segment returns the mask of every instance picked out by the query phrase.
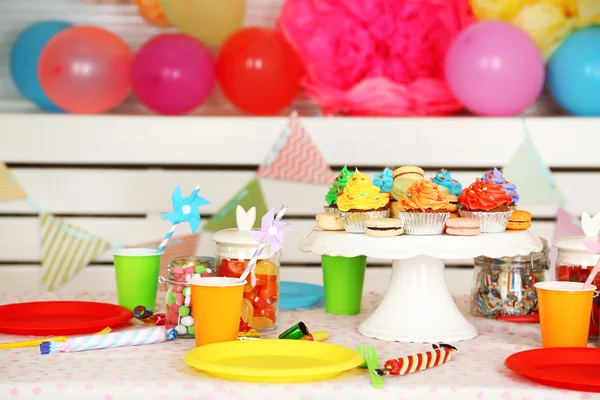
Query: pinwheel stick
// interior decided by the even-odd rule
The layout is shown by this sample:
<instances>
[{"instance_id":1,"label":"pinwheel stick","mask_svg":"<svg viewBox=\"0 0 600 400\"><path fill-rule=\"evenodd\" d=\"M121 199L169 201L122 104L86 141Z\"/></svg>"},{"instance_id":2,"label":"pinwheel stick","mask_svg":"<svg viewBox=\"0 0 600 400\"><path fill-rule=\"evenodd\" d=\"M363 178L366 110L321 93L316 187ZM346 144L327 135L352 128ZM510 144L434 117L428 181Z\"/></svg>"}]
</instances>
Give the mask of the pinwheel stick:
<instances>
[{"instance_id":1,"label":"pinwheel stick","mask_svg":"<svg viewBox=\"0 0 600 400\"><path fill-rule=\"evenodd\" d=\"M157 250L158 254L163 252L169 241L173 235L176 229L179 224L179 222L173 224L171 228L163 240L160 244ZM197 186L192 193L191 197L194 198L198 195L200 188L201 187Z\"/></svg>"},{"instance_id":2,"label":"pinwheel stick","mask_svg":"<svg viewBox=\"0 0 600 400\"><path fill-rule=\"evenodd\" d=\"M267 243L261 243L254 253L251 259L240 277L238 282L241 283L245 281L253 269L256 265L258 257L260 256L264 248L266 247ZM280 221L284 215L287 210L288 206L284 204L276 216L274 221Z\"/></svg>"},{"instance_id":3,"label":"pinwheel stick","mask_svg":"<svg viewBox=\"0 0 600 400\"><path fill-rule=\"evenodd\" d=\"M600 260L599 260L590 273L583 286L584 289L586 289L590 288L591 285L594 280L600 269Z\"/></svg>"}]
</instances>

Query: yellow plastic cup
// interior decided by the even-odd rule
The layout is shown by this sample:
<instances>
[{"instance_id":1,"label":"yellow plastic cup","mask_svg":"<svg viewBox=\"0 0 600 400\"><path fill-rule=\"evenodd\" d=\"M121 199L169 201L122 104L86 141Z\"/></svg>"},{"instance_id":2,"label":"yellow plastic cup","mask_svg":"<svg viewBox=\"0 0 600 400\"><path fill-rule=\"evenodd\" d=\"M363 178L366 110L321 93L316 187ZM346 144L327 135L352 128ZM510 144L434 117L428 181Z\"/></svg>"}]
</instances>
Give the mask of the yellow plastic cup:
<instances>
[{"instance_id":1,"label":"yellow plastic cup","mask_svg":"<svg viewBox=\"0 0 600 400\"><path fill-rule=\"evenodd\" d=\"M587 347L590 317L592 310L592 303L596 287L592 285L588 289L583 289L583 283L562 281L546 281L535 284L539 304L540 324L543 348L561 347Z\"/></svg>"},{"instance_id":2,"label":"yellow plastic cup","mask_svg":"<svg viewBox=\"0 0 600 400\"><path fill-rule=\"evenodd\" d=\"M191 293L192 315L195 322L195 339L197 347L209 344L228 341L234 341L238 338L245 281L238 284L238 278L214 277L204 277L194 276L190 281Z\"/></svg>"}]
</instances>

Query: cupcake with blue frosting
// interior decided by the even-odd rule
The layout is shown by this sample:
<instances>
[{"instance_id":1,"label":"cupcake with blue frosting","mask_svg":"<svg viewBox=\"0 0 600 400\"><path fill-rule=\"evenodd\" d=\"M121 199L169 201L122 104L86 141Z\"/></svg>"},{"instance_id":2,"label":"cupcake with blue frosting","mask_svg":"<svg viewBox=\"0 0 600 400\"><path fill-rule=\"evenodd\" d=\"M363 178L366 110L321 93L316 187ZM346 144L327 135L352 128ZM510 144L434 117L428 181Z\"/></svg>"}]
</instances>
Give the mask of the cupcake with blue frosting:
<instances>
[{"instance_id":1,"label":"cupcake with blue frosting","mask_svg":"<svg viewBox=\"0 0 600 400\"><path fill-rule=\"evenodd\" d=\"M430 180L438 185L440 191L453 196L459 196L463 190L461 183L456 180L452 178L451 173L446 169L444 168L437 171L435 177Z\"/></svg>"},{"instance_id":2,"label":"cupcake with blue frosting","mask_svg":"<svg viewBox=\"0 0 600 400\"><path fill-rule=\"evenodd\" d=\"M390 168L385 168L383 172L375 175L372 180L372 183L376 186L380 188L381 193L387 193L391 192L393 183L393 172Z\"/></svg>"},{"instance_id":3,"label":"cupcake with blue frosting","mask_svg":"<svg viewBox=\"0 0 600 400\"><path fill-rule=\"evenodd\" d=\"M517 192L517 188L515 184L504 178L503 173L495 167L493 170L485 173L481 178L481 180L487 182L491 182L495 184L501 185L504 191L512 200L514 205L518 202L520 198Z\"/></svg>"}]
</instances>

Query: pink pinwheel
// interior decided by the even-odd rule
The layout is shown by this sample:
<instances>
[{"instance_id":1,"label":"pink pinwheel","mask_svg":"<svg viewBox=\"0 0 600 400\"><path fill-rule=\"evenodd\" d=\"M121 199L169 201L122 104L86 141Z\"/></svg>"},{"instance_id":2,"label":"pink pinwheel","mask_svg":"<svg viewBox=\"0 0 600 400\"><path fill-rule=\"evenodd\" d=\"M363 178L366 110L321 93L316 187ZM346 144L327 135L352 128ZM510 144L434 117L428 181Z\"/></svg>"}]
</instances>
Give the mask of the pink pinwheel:
<instances>
[{"instance_id":1,"label":"pink pinwheel","mask_svg":"<svg viewBox=\"0 0 600 400\"><path fill-rule=\"evenodd\" d=\"M271 254L275 253L282 247L283 241L284 233L295 231L291 224L283 222L279 219L275 217L274 209L272 209L262 217L260 231L256 230L251 231L250 233L254 240L258 241L260 243L270 244L271 248Z\"/></svg>"}]
</instances>

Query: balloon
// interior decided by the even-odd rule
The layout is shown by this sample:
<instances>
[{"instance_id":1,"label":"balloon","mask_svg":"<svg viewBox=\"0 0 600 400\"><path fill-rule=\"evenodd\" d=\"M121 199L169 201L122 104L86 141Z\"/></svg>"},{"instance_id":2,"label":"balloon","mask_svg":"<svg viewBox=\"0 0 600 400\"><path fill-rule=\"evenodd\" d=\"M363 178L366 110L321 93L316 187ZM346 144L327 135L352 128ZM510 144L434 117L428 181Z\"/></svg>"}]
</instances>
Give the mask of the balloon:
<instances>
[{"instance_id":1,"label":"balloon","mask_svg":"<svg viewBox=\"0 0 600 400\"><path fill-rule=\"evenodd\" d=\"M37 74L40 55L47 42L59 32L72 26L72 23L61 21L43 21L30 26L20 33L13 45L11 50L9 63L11 76L17 88L21 93L25 97L40 107L50 111L61 111L61 109L54 104L43 91Z\"/></svg>"},{"instance_id":2,"label":"balloon","mask_svg":"<svg viewBox=\"0 0 600 400\"><path fill-rule=\"evenodd\" d=\"M230 35L236 31L241 27L245 14L247 0L161 0L162 7L171 23L182 32L191 35L209 46L220 46L225 40Z\"/></svg>"},{"instance_id":3,"label":"balloon","mask_svg":"<svg viewBox=\"0 0 600 400\"><path fill-rule=\"evenodd\" d=\"M50 99L61 108L72 113L102 113L120 104L128 95L130 91L129 77L132 55L126 43L113 33L100 28L88 26L78 26L64 30L51 39L43 50L40 59L38 69L39 78L43 89Z\"/></svg>"},{"instance_id":4,"label":"balloon","mask_svg":"<svg viewBox=\"0 0 600 400\"><path fill-rule=\"evenodd\" d=\"M192 37L184 34L162 34L153 38L144 44L134 58L131 77L133 90L140 101L153 110L165 114L182 114L190 111L205 101L214 87L215 75L214 59L209 50L201 43Z\"/></svg>"},{"instance_id":5,"label":"balloon","mask_svg":"<svg viewBox=\"0 0 600 400\"><path fill-rule=\"evenodd\" d=\"M222 48L217 59L216 69L218 82L226 97L235 105L250 114L267 115L276 113L291 103L298 91L303 70L299 59L294 51L279 32L264 28L247 28L237 32L229 38Z\"/></svg>"},{"instance_id":6,"label":"balloon","mask_svg":"<svg viewBox=\"0 0 600 400\"><path fill-rule=\"evenodd\" d=\"M139 14L148 22L156 26L163 27L167 27L171 25L160 3L160 0L135 0L135 3L138 9Z\"/></svg>"},{"instance_id":7,"label":"balloon","mask_svg":"<svg viewBox=\"0 0 600 400\"><path fill-rule=\"evenodd\" d=\"M475 113L488 116L512 116L520 114L535 102L543 89L544 77L544 64L542 55L531 38L519 28L500 21L488 21L475 24L459 34L451 45L446 55L445 66L446 79L451 90L455 96L466 108Z\"/></svg>"},{"instance_id":8,"label":"balloon","mask_svg":"<svg viewBox=\"0 0 600 400\"><path fill-rule=\"evenodd\" d=\"M560 106L574 115L589 116L600 116L600 26L592 26L576 32L567 37L550 58L547 71L549 92Z\"/></svg>"}]
</instances>

